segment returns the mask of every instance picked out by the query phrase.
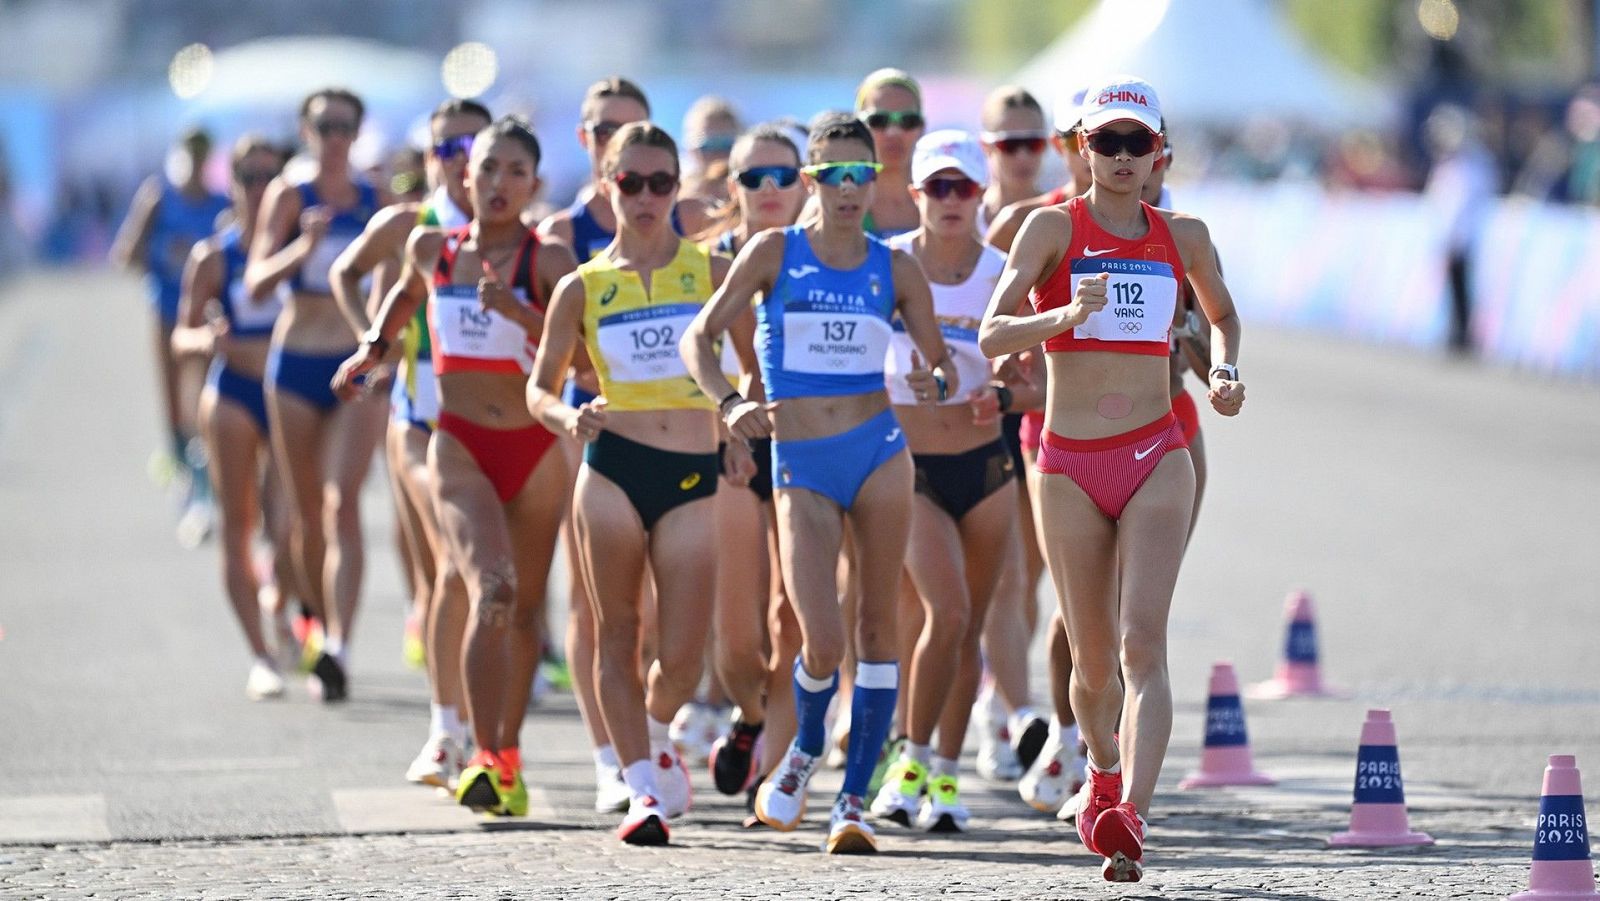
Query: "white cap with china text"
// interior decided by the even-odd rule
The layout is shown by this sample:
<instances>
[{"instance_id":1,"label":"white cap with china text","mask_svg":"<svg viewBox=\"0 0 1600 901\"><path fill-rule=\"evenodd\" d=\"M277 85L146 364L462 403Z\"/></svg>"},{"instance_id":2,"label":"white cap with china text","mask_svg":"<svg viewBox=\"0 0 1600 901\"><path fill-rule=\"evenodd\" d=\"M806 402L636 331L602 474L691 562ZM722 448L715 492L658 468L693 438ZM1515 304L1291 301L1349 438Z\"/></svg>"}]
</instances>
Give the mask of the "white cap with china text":
<instances>
[{"instance_id":1,"label":"white cap with china text","mask_svg":"<svg viewBox=\"0 0 1600 901\"><path fill-rule=\"evenodd\" d=\"M1133 75L1117 76L1090 87L1084 97L1082 109L1082 128L1086 133L1116 121L1135 121L1157 134L1162 129L1162 114L1158 96L1149 83Z\"/></svg>"}]
</instances>

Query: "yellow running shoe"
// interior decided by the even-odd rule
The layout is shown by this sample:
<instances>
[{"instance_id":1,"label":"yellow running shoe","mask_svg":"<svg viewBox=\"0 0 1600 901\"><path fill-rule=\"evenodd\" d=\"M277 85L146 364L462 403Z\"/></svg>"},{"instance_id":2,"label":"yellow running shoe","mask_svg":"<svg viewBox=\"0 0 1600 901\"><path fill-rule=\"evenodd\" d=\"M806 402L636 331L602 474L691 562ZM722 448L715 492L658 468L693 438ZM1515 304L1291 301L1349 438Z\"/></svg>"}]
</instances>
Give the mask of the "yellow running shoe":
<instances>
[{"instance_id":1,"label":"yellow running shoe","mask_svg":"<svg viewBox=\"0 0 1600 901\"><path fill-rule=\"evenodd\" d=\"M405 621L402 654L405 664L415 670L426 670L427 654L422 625L413 615L408 614Z\"/></svg>"},{"instance_id":2,"label":"yellow running shoe","mask_svg":"<svg viewBox=\"0 0 1600 901\"><path fill-rule=\"evenodd\" d=\"M495 814L499 812L502 802L499 790L500 776L500 764L492 751L479 750L471 759L461 774L456 793L457 802L475 812Z\"/></svg>"},{"instance_id":3,"label":"yellow running shoe","mask_svg":"<svg viewBox=\"0 0 1600 901\"><path fill-rule=\"evenodd\" d=\"M529 795L520 769L514 770L502 766L496 782L496 788L500 803L498 809L489 811L497 815L522 817L527 816L529 808Z\"/></svg>"}]
</instances>

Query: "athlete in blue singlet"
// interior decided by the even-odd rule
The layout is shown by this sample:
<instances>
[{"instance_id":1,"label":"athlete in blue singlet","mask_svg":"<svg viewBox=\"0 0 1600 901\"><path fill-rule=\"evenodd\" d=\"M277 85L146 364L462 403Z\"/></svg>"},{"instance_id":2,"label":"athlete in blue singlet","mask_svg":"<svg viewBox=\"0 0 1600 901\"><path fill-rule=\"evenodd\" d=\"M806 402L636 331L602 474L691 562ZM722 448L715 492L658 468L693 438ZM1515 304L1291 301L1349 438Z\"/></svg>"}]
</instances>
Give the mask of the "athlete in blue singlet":
<instances>
[{"instance_id":1,"label":"athlete in blue singlet","mask_svg":"<svg viewBox=\"0 0 1600 901\"><path fill-rule=\"evenodd\" d=\"M204 361L197 361L184 372L172 351L171 334L178 319L180 291L185 264L194 245L217 230L219 217L229 207L228 197L211 191L204 183L203 168L212 146L210 135L199 129L188 130L169 151L165 176L151 176L140 187L110 252L116 264L145 273L155 321L156 359L169 445L151 458L151 475L163 482L181 474L184 487L192 492L180 529L179 540L187 546L195 546L209 533L210 513L209 487L203 468L204 454L188 452L196 431L194 418Z\"/></svg>"},{"instance_id":2,"label":"athlete in blue singlet","mask_svg":"<svg viewBox=\"0 0 1600 901\"><path fill-rule=\"evenodd\" d=\"M238 142L232 155L231 190L237 220L227 228L195 246L187 264L177 324L171 341L176 355L212 361L199 406L199 419L220 514L224 585L254 658L246 684L246 695L254 700L279 697L285 692L279 663L269 652L258 601L259 587L252 559L252 543L265 506L278 578L272 612L283 626L277 637L282 652L287 624L281 618L285 590L290 586L286 519L264 499L275 494L268 447L268 423L262 381L271 333L287 289L258 302L249 297L244 282L248 247L254 235L256 216L268 184L283 167L284 154L262 137L247 135ZM223 316L207 322L207 307L215 301Z\"/></svg>"},{"instance_id":3,"label":"athlete in blue singlet","mask_svg":"<svg viewBox=\"0 0 1600 901\"><path fill-rule=\"evenodd\" d=\"M859 658L852 701L852 733L842 790L833 806L827 849L830 853L869 853L877 850L872 828L864 818L864 796L892 721L899 678L895 646L895 605L909 528L913 467L884 387L884 361L897 309L920 353L934 363L931 371L916 360L906 378L917 401L931 403L961 387L933 314L929 287L914 259L863 233L861 221L872 200L877 172L872 133L855 117L835 116L820 121L810 135L807 172L820 215L813 224L764 232L745 245L725 284L686 332L681 346L698 385L717 402L734 441L774 436L772 455L783 577L805 635L794 675L798 733L783 762L759 788L754 808L760 820L783 831L795 829L803 815L808 782L824 747L826 710L836 691L846 641L834 573L847 523L854 539L861 590L857 631ZM727 380L715 342L758 294L756 345L769 404L746 400Z\"/></svg>"},{"instance_id":4,"label":"athlete in blue singlet","mask_svg":"<svg viewBox=\"0 0 1600 901\"><path fill-rule=\"evenodd\" d=\"M355 347L357 334L331 295L330 270L335 259L356 238L382 202L378 192L352 169L348 154L361 124L364 108L358 96L340 89L325 89L308 96L300 108L301 132L311 161L310 177L295 184L280 176L267 191L245 276L252 298L263 299L285 281L293 291L275 328L266 369L266 394L275 452L283 468L294 515L294 549L303 592L311 611L321 619L327 639L313 666L312 691L327 701L341 700L346 694L346 645L356 610L364 561L358 495L384 424L384 398L366 397L340 403L329 384L338 367Z\"/></svg>"}]
</instances>

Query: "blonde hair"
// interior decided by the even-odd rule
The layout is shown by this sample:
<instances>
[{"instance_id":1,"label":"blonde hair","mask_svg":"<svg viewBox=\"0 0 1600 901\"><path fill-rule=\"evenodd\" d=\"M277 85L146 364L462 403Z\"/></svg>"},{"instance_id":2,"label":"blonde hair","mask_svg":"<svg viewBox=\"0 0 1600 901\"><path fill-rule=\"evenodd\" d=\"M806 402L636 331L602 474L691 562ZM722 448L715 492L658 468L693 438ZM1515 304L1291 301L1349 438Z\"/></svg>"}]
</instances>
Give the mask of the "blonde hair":
<instances>
[{"instance_id":1,"label":"blonde hair","mask_svg":"<svg viewBox=\"0 0 1600 901\"><path fill-rule=\"evenodd\" d=\"M854 109L859 113L865 110L867 101L873 92L882 87L889 86L898 86L908 91L914 96L917 112L922 110L922 96L919 84L909 73L902 69L891 67L884 67L869 73L863 80L857 90Z\"/></svg>"}]
</instances>

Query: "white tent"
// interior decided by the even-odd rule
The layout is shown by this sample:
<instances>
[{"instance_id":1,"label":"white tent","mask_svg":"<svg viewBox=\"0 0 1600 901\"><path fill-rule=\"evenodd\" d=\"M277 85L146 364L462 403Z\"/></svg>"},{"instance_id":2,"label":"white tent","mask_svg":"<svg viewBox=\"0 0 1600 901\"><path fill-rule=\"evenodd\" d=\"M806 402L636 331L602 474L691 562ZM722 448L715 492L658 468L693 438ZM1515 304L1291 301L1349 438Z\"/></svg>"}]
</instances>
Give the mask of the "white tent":
<instances>
[{"instance_id":1,"label":"white tent","mask_svg":"<svg viewBox=\"0 0 1600 901\"><path fill-rule=\"evenodd\" d=\"M1374 89L1332 70L1303 45L1282 20L1277 5L1266 0L1103 0L1079 23L1032 60L1013 79L1050 104L1102 77L1124 73L1142 76L1156 88L1168 118L1185 124L1234 125L1266 116L1337 125L1382 125L1393 116L1393 106Z\"/></svg>"},{"instance_id":2,"label":"white tent","mask_svg":"<svg viewBox=\"0 0 1600 901\"><path fill-rule=\"evenodd\" d=\"M291 111L307 93L334 85L351 89L371 104L430 104L443 93L440 77L440 60L424 53L367 40L336 37L281 37L256 40L221 50L215 53L213 74L194 102L197 110L237 108L243 106L287 106Z\"/></svg>"}]
</instances>

